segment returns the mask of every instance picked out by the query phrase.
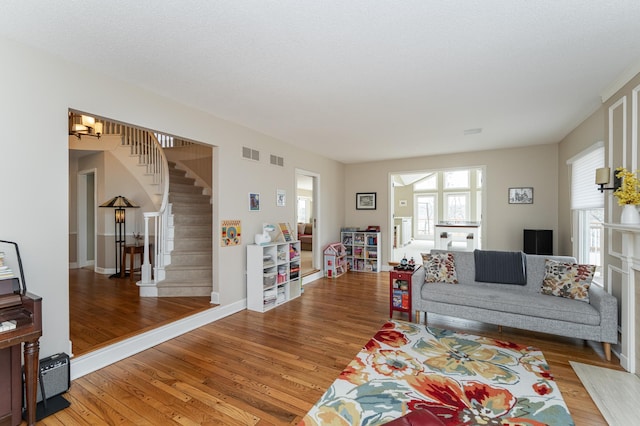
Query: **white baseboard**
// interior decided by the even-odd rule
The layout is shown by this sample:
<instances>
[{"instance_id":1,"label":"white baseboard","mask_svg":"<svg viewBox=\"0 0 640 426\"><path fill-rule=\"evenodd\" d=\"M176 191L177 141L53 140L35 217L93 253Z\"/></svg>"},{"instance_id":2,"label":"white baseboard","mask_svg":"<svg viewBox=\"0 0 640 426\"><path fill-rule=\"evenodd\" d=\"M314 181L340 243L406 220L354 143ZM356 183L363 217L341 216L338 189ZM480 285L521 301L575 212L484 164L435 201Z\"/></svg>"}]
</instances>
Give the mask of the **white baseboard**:
<instances>
[{"instance_id":1,"label":"white baseboard","mask_svg":"<svg viewBox=\"0 0 640 426\"><path fill-rule=\"evenodd\" d=\"M116 270L115 268L106 268L98 267L94 269L94 271L95 273L103 275L110 275L115 274Z\"/></svg>"},{"instance_id":2,"label":"white baseboard","mask_svg":"<svg viewBox=\"0 0 640 426\"><path fill-rule=\"evenodd\" d=\"M229 305L213 307L207 310L147 332L132 337L104 348L96 350L72 359L70 372L72 380L78 378L102 368L185 333L207 324L211 323L230 315L246 309L247 303L245 299Z\"/></svg>"},{"instance_id":3,"label":"white baseboard","mask_svg":"<svg viewBox=\"0 0 640 426\"><path fill-rule=\"evenodd\" d=\"M303 286L312 282L316 280L320 279L324 277L324 275L322 271L318 271L318 272L308 275L307 275L302 278L302 284Z\"/></svg>"}]
</instances>

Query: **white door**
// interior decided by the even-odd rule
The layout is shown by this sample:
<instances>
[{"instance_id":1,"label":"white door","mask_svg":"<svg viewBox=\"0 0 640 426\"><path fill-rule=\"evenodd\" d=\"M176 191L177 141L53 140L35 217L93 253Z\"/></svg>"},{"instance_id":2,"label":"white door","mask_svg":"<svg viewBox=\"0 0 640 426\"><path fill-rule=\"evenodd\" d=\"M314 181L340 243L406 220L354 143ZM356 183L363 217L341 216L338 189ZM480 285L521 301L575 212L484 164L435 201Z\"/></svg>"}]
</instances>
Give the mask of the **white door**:
<instances>
[{"instance_id":1,"label":"white door","mask_svg":"<svg viewBox=\"0 0 640 426\"><path fill-rule=\"evenodd\" d=\"M436 217L437 196L434 194L416 194L414 197L414 238L424 240L434 240Z\"/></svg>"}]
</instances>

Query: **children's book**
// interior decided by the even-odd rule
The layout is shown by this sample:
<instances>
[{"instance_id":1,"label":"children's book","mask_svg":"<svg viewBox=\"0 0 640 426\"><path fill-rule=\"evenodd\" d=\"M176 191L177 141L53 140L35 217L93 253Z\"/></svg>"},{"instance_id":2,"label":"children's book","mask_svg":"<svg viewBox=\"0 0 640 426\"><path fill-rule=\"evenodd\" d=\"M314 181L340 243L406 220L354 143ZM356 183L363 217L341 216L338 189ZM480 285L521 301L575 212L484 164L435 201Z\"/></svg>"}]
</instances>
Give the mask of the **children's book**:
<instances>
[{"instance_id":1,"label":"children's book","mask_svg":"<svg viewBox=\"0 0 640 426\"><path fill-rule=\"evenodd\" d=\"M293 241L293 237L292 234L291 229L288 223L279 223L279 227L284 239L284 241L288 242Z\"/></svg>"},{"instance_id":2,"label":"children's book","mask_svg":"<svg viewBox=\"0 0 640 426\"><path fill-rule=\"evenodd\" d=\"M403 292L399 290L394 290L393 293L393 297L392 301L394 309L395 308L403 308L403 299L402 301Z\"/></svg>"}]
</instances>

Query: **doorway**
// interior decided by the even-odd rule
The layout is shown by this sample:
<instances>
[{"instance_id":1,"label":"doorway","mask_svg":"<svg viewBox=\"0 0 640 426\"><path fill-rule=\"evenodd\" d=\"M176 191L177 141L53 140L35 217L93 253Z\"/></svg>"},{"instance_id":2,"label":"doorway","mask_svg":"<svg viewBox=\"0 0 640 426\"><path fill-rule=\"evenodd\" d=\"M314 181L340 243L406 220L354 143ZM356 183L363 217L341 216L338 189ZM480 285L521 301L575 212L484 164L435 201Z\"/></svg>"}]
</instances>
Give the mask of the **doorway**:
<instances>
[{"instance_id":1,"label":"doorway","mask_svg":"<svg viewBox=\"0 0 640 426\"><path fill-rule=\"evenodd\" d=\"M318 214L318 197L319 177L316 173L300 170L296 170L296 217L298 237L301 243L301 274L303 277L316 272L320 269L319 264L318 231L319 227Z\"/></svg>"},{"instance_id":2,"label":"doorway","mask_svg":"<svg viewBox=\"0 0 640 426\"><path fill-rule=\"evenodd\" d=\"M82 171L78 171L77 194L77 243L77 264L78 268L95 267L96 237L96 189L95 184L96 172L95 168L90 170Z\"/></svg>"},{"instance_id":3,"label":"doorway","mask_svg":"<svg viewBox=\"0 0 640 426\"><path fill-rule=\"evenodd\" d=\"M486 203L484 201L483 180L485 166L468 167L391 173L389 182L390 194L390 224L394 235L390 249L390 260L398 262L403 258L419 260L422 254L428 252L442 243L436 225L449 224L481 226ZM460 233L455 233L451 236L451 247L458 250L468 250L468 240ZM484 231L481 227L477 247L481 247Z\"/></svg>"},{"instance_id":4,"label":"doorway","mask_svg":"<svg viewBox=\"0 0 640 426\"><path fill-rule=\"evenodd\" d=\"M140 168L140 157L131 155L133 142L139 144L149 139L146 135L151 131L101 117L81 115L100 132L100 137L88 130L72 134L71 129L84 129L71 126L76 113L69 110L69 222L70 226L69 251L69 293L70 337L73 354L77 356L110 345L130 336L170 323L200 311L214 307L210 289L207 296L196 295L180 297L141 297L132 274L140 271L141 260L130 266L128 278L122 261L120 274L110 276L123 257L114 246L115 234L108 229L114 219L114 212L98 208L101 201L111 195L120 193L133 198L140 208L127 214L123 235L125 244L137 244L145 229L142 212L157 212L161 199L157 194L157 186L148 175L149 167ZM198 227L210 228L214 207L201 199L211 199L213 176L213 146L153 132L168 163L169 173L165 173L177 186L169 191L176 198L173 202L173 258L170 266L181 267L181 260L198 273L202 281L213 285L212 268L213 242L192 231ZM148 230L151 242L159 230L151 226ZM210 229L205 233L212 239Z\"/></svg>"},{"instance_id":5,"label":"doorway","mask_svg":"<svg viewBox=\"0 0 640 426\"><path fill-rule=\"evenodd\" d=\"M414 194L414 215L415 219L414 224L414 238L418 240L434 240L437 208L437 195L433 194Z\"/></svg>"}]
</instances>

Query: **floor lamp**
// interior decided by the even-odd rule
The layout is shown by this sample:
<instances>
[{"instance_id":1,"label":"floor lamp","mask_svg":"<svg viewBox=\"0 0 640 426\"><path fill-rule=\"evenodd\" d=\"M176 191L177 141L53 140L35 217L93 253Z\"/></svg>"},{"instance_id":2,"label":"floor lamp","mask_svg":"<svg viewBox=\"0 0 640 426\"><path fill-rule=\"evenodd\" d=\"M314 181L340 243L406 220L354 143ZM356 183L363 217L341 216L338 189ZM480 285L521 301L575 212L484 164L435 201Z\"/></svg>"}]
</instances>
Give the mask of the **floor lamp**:
<instances>
[{"instance_id":1,"label":"floor lamp","mask_svg":"<svg viewBox=\"0 0 640 426\"><path fill-rule=\"evenodd\" d=\"M122 265L121 264L122 253L126 240L126 229L125 225L126 221L125 208L138 208L140 207L123 196L117 196L100 205L99 207L114 208L114 213L115 227L114 231L115 239L115 254L116 272L109 277L112 278L120 278Z\"/></svg>"}]
</instances>

